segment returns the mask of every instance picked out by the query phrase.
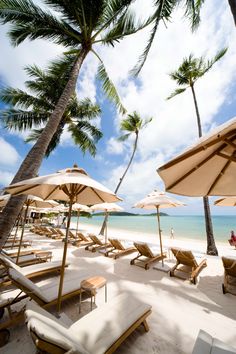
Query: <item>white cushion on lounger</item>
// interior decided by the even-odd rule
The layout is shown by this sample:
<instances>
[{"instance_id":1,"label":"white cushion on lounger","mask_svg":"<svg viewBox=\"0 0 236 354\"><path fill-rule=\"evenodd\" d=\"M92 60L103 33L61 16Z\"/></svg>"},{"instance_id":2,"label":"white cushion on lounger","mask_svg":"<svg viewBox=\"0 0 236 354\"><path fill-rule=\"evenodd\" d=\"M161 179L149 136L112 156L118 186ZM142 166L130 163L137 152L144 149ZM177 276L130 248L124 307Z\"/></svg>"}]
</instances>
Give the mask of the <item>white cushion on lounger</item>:
<instances>
[{"instance_id":1,"label":"white cushion on lounger","mask_svg":"<svg viewBox=\"0 0 236 354\"><path fill-rule=\"evenodd\" d=\"M24 286L41 299L46 302L48 302L48 299L36 284L35 284L30 280L23 275L18 271L15 269L9 269L8 274L9 272L10 277L18 282Z\"/></svg>"},{"instance_id":2,"label":"white cushion on lounger","mask_svg":"<svg viewBox=\"0 0 236 354\"><path fill-rule=\"evenodd\" d=\"M77 354L103 354L120 336L144 314L151 309L151 306L145 304L128 294L121 294L106 304L94 310L76 322L67 329L65 326L61 326L56 318L49 317L46 311L35 305L29 303L25 312L28 323L28 327L38 334L38 336L51 343L58 345L67 350L71 349L70 353ZM41 316L45 314L46 318ZM52 323L52 318L54 319Z\"/></svg>"},{"instance_id":3,"label":"white cushion on lounger","mask_svg":"<svg viewBox=\"0 0 236 354\"><path fill-rule=\"evenodd\" d=\"M59 322L59 320L49 313L30 301L27 305L25 313L26 319L28 322L28 329L30 329L37 333L40 338L50 342L68 351L68 350L72 349L71 354L89 354L79 343L74 343L73 335L71 336L70 332L67 326Z\"/></svg>"},{"instance_id":4,"label":"white cushion on lounger","mask_svg":"<svg viewBox=\"0 0 236 354\"><path fill-rule=\"evenodd\" d=\"M8 267L13 268L19 271L21 270L21 268L13 262L12 261L7 255L1 255L0 253L0 262L2 259L2 263L7 265Z\"/></svg>"}]
</instances>

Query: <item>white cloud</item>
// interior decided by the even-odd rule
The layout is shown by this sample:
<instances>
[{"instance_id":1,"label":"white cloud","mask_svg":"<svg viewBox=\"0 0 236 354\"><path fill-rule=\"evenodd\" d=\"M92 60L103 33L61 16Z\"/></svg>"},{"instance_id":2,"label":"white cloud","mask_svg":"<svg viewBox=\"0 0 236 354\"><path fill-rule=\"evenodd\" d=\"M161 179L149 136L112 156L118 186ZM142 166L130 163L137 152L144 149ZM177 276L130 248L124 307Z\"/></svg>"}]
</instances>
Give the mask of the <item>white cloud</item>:
<instances>
[{"instance_id":1,"label":"white cloud","mask_svg":"<svg viewBox=\"0 0 236 354\"><path fill-rule=\"evenodd\" d=\"M13 166L18 162L20 157L17 151L14 147L1 137L0 138L0 152L1 150L0 159L0 165Z\"/></svg>"},{"instance_id":2,"label":"white cloud","mask_svg":"<svg viewBox=\"0 0 236 354\"><path fill-rule=\"evenodd\" d=\"M13 173L1 170L0 171L0 185L2 186L6 186L10 184L14 176L14 174Z\"/></svg>"},{"instance_id":3,"label":"white cloud","mask_svg":"<svg viewBox=\"0 0 236 354\"><path fill-rule=\"evenodd\" d=\"M124 150L124 143L118 141L116 138L112 137L113 138L110 138L107 144L107 145L106 149L109 154L113 154L118 155L122 154Z\"/></svg>"}]
</instances>

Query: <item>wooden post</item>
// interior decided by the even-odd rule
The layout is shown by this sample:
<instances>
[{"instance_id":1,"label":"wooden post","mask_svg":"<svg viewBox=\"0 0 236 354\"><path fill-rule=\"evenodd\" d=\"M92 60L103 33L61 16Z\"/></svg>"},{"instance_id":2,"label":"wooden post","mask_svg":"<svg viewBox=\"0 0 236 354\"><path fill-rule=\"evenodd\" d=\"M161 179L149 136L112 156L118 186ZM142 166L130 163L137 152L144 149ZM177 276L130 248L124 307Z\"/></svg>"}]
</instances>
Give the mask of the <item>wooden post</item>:
<instances>
[{"instance_id":1,"label":"wooden post","mask_svg":"<svg viewBox=\"0 0 236 354\"><path fill-rule=\"evenodd\" d=\"M158 227L159 235L160 246L162 259L162 267L164 267L163 255L162 240L162 236L161 234L162 230L161 232L160 221L159 206L156 206L157 212Z\"/></svg>"},{"instance_id":2,"label":"wooden post","mask_svg":"<svg viewBox=\"0 0 236 354\"><path fill-rule=\"evenodd\" d=\"M80 210L78 210L77 213L77 220L76 233L76 237L78 232L78 227L80 214Z\"/></svg>"},{"instance_id":3,"label":"wooden post","mask_svg":"<svg viewBox=\"0 0 236 354\"><path fill-rule=\"evenodd\" d=\"M26 201L27 205L26 203L26 207L23 223L22 228L20 241L17 255L16 264L18 264L19 260L21 247L23 239L25 225L27 216L28 210L30 203L30 201Z\"/></svg>"},{"instance_id":4,"label":"wooden post","mask_svg":"<svg viewBox=\"0 0 236 354\"><path fill-rule=\"evenodd\" d=\"M61 307L61 301L63 286L64 276L66 260L67 250L68 241L68 237L70 225L72 208L73 203L74 195L71 195L70 198L68 216L67 225L65 238L64 243L63 259L62 260L60 280L58 294L57 311L59 314Z\"/></svg>"}]
</instances>

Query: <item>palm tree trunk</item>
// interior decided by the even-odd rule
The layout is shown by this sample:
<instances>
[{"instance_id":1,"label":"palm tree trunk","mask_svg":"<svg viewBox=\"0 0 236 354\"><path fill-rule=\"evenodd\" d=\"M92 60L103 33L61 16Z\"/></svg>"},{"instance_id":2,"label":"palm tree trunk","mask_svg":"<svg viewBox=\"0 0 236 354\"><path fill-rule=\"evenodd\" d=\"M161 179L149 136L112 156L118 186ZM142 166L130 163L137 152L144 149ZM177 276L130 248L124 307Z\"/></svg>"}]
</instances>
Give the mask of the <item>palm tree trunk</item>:
<instances>
[{"instance_id":1,"label":"palm tree trunk","mask_svg":"<svg viewBox=\"0 0 236 354\"><path fill-rule=\"evenodd\" d=\"M36 176L46 152L48 146L59 125L69 100L75 89L77 80L81 66L89 51L90 50L86 48L81 50L77 58L71 71L69 79L59 100L42 133L35 144L29 152L21 165L12 182L15 183L25 179L28 179ZM19 196L15 197L11 197L0 216L0 251L6 239L10 233L16 219L26 198L25 196Z\"/></svg>"},{"instance_id":2,"label":"palm tree trunk","mask_svg":"<svg viewBox=\"0 0 236 354\"><path fill-rule=\"evenodd\" d=\"M235 26L236 24L236 0L228 0L231 10L234 20Z\"/></svg>"},{"instance_id":3,"label":"palm tree trunk","mask_svg":"<svg viewBox=\"0 0 236 354\"><path fill-rule=\"evenodd\" d=\"M209 201L209 199L207 196L203 197L204 210L205 220L205 224L207 240L207 254L212 255L218 255L218 251L216 247L213 232L213 228L211 216ZM194 85L190 85L192 91L197 119L199 137L203 136L202 135L201 121L198 106L195 92L194 87Z\"/></svg>"},{"instance_id":4,"label":"palm tree trunk","mask_svg":"<svg viewBox=\"0 0 236 354\"><path fill-rule=\"evenodd\" d=\"M136 135L136 136L134 144L133 152L132 154L129 162L126 169L123 174L119 181L119 182L114 192L116 194L118 191L122 182L123 182L124 178L128 171L133 160L137 147L138 140L138 136L139 132L137 130ZM106 226L108 218L108 214L106 214L104 220L99 234L104 235L104 233Z\"/></svg>"}]
</instances>

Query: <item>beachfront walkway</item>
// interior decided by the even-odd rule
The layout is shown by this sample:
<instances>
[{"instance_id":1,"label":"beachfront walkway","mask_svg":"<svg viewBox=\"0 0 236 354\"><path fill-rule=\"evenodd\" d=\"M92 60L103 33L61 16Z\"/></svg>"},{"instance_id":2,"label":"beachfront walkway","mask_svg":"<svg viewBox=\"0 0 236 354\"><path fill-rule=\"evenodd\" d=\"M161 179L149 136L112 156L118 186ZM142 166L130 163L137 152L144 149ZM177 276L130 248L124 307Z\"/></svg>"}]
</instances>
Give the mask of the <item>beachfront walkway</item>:
<instances>
[{"instance_id":1,"label":"beachfront walkway","mask_svg":"<svg viewBox=\"0 0 236 354\"><path fill-rule=\"evenodd\" d=\"M236 315L235 296L228 294L222 295L221 285L223 277L223 267L218 257L208 257L208 267L201 272L199 282L196 286L176 278L171 278L165 273L152 269L147 271L135 266L130 266L129 262L133 255L128 255L116 260L105 257L97 252L93 253L69 245L67 258L71 265L71 272L88 272L91 276L100 275L107 279L108 293L108 300L123 292L128 292L142 301L152 305L152 313L148 320L150 331L145 333L142 327L134 332L116 352L122 354L154 354L158 353L165 354L191 354L199 329L203 329L212 335L236 347L236 338L235 325ZM16 354L20 353L31 354L35 352L34 347L25 325L22 325L11 329L11 338L9 343L0 350L2 354ZM67 314L62 316L68 321L74 321L83 316L90 310L90 298L84 299L82 303L82 311L79 315L78 299L64 303L62 310ZM63 243L59 241L37 237L36 245L41 245L45 248L52 250L54 255L53 260L61 260ZM99 289L96 300L97 307L104 303L104 289ZM229 253L234 254L234 250L229 248Z\"/></svg>"}]
</instances>

